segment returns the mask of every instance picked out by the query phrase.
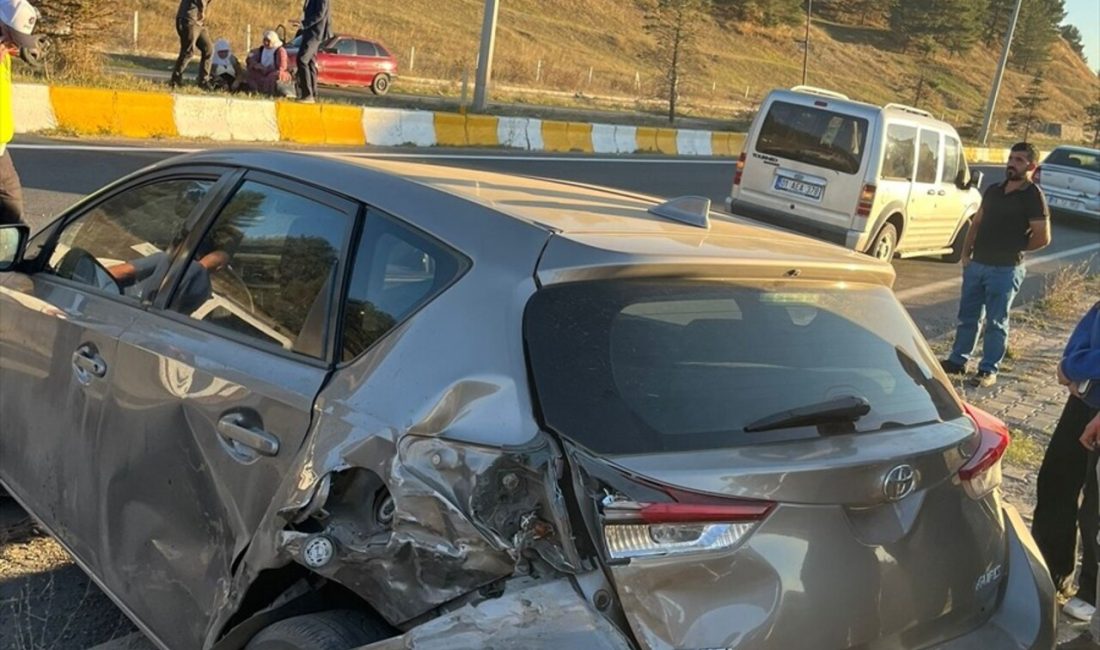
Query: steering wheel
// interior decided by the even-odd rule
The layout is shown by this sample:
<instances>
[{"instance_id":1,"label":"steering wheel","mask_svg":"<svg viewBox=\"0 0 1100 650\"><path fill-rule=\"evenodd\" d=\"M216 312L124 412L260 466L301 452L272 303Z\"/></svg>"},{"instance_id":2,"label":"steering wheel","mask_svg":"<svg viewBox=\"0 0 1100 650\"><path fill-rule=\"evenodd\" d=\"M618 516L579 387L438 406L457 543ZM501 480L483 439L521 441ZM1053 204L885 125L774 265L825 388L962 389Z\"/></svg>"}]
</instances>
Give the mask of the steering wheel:
<instances>
[{"instance_id":1,"label":"steering wheel","mask_svg":"<svg viewBox=\"0 0 1100 650\"><path fill-rule=\"evenodd\" d=\"M78 247L73 247L63 256L56 270L56 274L60 277L69 279L95 287L101 290L121 295L122 291L118 283L102 264L90 253L86 250Z\"/></svg>"}]
</instances>

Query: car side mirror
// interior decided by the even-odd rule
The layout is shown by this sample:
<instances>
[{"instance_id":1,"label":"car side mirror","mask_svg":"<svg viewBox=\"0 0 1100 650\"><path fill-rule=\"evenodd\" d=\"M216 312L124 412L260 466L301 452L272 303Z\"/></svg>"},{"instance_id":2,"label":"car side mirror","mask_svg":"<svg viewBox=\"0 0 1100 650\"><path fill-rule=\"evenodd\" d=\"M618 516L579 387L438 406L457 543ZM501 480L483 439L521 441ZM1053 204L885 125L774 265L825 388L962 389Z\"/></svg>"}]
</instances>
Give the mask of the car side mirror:
<instances>
[{"instance_id":1,"label":"car side mirror","mask_svg":"<svg viewBox=\"0 0 1100 650\"><path fill-rule=\"evenodd\" d=\"M984 172L980 171L973 171L971 175L970 181L967 188L976 188L980 190L983 185L984 177Z\"/></svg>"},{"instance_id":2,"label":"car side mirror","mask_svg":"<svg viewBox=\"0 0 1100 650\"><path fill-rule=\"evenodd\" d=\"M0 272L9 271L19 264L22 259L29 233L29 227L23 224L0 225Z\"/></svg>"}]
</instances>

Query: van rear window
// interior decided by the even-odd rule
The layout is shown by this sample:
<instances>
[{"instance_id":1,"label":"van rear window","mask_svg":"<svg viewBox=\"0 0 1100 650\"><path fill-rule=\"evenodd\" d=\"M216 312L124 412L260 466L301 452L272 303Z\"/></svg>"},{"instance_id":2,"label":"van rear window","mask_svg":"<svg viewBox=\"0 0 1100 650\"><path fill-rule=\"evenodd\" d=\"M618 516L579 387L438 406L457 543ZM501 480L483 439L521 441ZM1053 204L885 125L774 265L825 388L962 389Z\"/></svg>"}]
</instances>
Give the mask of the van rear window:
<instances>
[{"instance_id":1,"label":"van rear window","mask_svg":"<svg viewBox=\"0 0 1100 650\"><path fill-rule=\"evenodd\" d=\"M859 171L865 153L868 124L868 120L815 107L803 106L778 101L772 103L764 120L756 145L757 152L817 166L845 173L853 174Z\"/></svg>"}]
</instances>

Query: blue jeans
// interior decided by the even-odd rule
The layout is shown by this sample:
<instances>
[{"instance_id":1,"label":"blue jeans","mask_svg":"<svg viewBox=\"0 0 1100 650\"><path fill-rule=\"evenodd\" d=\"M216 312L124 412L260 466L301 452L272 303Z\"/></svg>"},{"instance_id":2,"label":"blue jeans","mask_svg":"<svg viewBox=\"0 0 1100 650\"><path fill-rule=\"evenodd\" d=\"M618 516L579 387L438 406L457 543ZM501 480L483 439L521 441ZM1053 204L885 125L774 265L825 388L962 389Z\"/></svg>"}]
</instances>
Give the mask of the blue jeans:
<instances>
[{"instance_id":1,"label":"blue jeans","mask_svg":"<svg viewBox=\"0 0 1100 650\"><path fill-rule=\"evenodd\" d=\"M1006 351L1009 328L1009 313L1014 299L1017 294L1026 275L1026 270L1023 265L1011 266L991 266L972 261L964 268L955 342L949 360L962 366L972 357L977 341L980 320L985 317L985 328L982 356L978 367L979 371L996 373Z\"/></svg>"}]
</instances>

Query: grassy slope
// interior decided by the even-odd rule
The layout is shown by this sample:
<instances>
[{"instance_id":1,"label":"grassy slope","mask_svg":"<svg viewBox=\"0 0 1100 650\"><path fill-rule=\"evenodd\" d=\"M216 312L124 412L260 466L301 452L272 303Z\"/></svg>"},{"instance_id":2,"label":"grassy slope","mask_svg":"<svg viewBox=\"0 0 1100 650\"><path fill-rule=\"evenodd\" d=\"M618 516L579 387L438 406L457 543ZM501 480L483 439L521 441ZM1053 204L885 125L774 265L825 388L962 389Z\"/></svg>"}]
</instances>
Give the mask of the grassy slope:
<instances>
[{"instance_id":1,"label":"grassy slope","mask_svg":"<svg viewBox=\"0 0 1100 650\"><path fill-rule=\"evenodd\" d=\"M643 13L633 0L505 0L501 4L494 72L497 83L535 86L536 67L542 62L541 88L591 94L635 95L635 72L641 76L641 97L658 94L659 74L647 52L654 45L643 29ZM348 0L336 2L336 30L378 38L394 49L404 74L461 81L465 68L472 68L476 57L483 4L481 0L405 0L399 3L370 3ZM801 79L800 28L765 29L750 25L720 25L709 21L702 30L683 90L687 114L728 114L731 108L705 108L706 104L751 108L771 87L796 85ZM817 22L813 30L809 82L838 90L860 99L878 103L913 100L918 68L912 57L897 52L891 34L883 29L846 26ZM928 74L937 85L921 104L959 125L974 121L982 109L1000 49L978 49L962 57L938 57ZM1084 106L1100 97L1098 78L1060 40L1047 74L1049 97L1040 116L1047 121L1081 124ZM226 35L242 50L246 24L252 24L254 44L259 41L259 32L299 13L300 0L214 0L209 20L214 37ZM123 8L142 11L140 50L170 51L176 47L172 21L177 0L122 0ZM1017 94L1026 88L1030 75L1009 71L1003 87L1000 116L1006 116ZM128 45L129 29L122 28L114 45ZM408 70L412 47L416 48L415 70ZM592 84L588 84L589 66L593 67Z\"/></svg>"}]
</instances>

